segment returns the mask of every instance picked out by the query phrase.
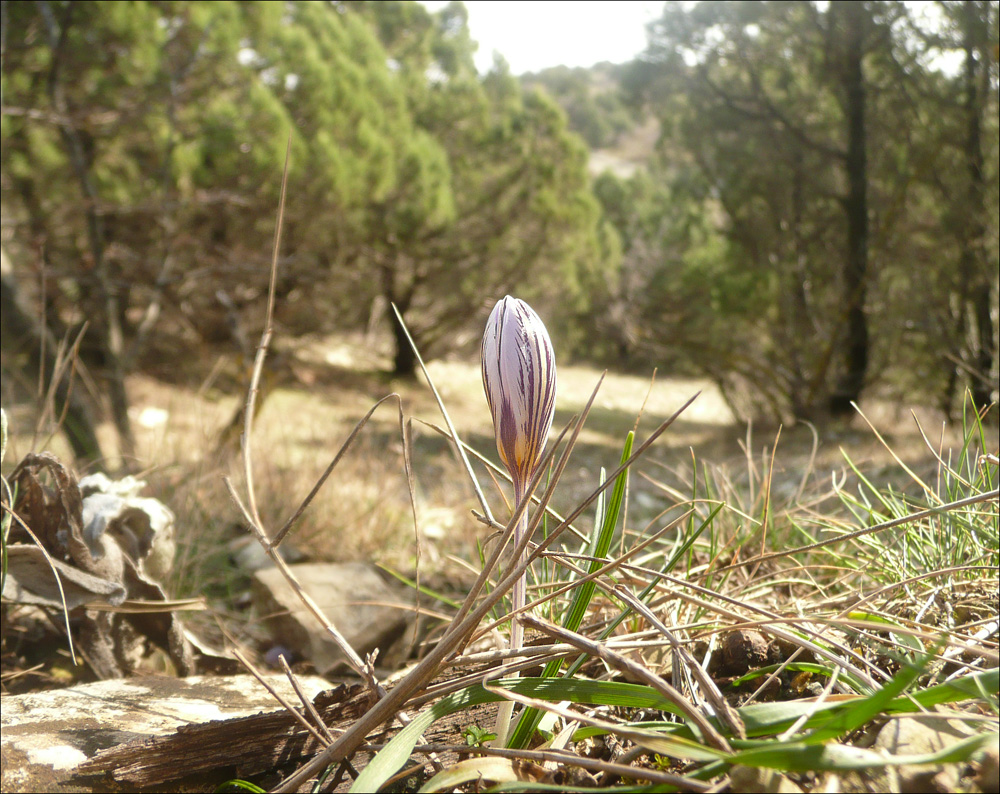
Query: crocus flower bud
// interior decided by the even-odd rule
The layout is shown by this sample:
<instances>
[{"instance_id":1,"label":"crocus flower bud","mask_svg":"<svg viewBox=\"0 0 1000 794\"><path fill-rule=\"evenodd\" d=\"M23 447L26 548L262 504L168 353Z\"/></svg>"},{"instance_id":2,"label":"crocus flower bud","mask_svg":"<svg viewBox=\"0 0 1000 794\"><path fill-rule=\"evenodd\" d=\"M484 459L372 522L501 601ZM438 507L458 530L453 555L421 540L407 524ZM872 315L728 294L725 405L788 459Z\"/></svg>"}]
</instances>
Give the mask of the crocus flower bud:
<instances>
[{"instance_id":1,"label":"crocus flower bud","mask_svg":"<svg viewBox=\"0 0 1000 794\"><path fill-rule=\"evenodd\" d=\"M545 446L553 418L556 387L556 372L554 351L544 324L534 310L522 300L506 296L495 305L488 321L482 343L482 371L485 391L494 423L498 454L511 473L517 499L521 497Z\"/></svg>"}]
</instances>

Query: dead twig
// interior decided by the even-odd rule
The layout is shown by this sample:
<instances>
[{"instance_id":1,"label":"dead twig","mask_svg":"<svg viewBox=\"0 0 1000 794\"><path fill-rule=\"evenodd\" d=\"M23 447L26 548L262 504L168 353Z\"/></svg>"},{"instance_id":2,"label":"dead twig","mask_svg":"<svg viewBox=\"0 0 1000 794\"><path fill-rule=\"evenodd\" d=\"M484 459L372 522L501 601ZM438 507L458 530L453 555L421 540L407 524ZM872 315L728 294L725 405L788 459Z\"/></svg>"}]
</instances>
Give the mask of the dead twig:
<instances>
[{"instance_id":1,"label":"dead twig","mask_svg":"<svg viewBox=\"0 0 1000 794\"><path fill-rule=\"evenodd\" d=\"M322 719L313 704L312 700L305 695L295 675L288 664L284 654L280 654L278 658L281 666L284 672L305 710L309 713L316 725L316 727L323 735L326 739L325 744L333 743L334 738L328 727Z\"/></svg>"},{"instance_id":2,"label":"dead twig","mask_svg":"<svg viewBox=\"0 0 1000 794\"><path fill-rule=\"evenodd\" d=\"M305 718L302 713L293 707L266 679L256 668L238 649L234 649L233 653L237 660L243 665L274 698L284 708L319 742L324 746L328 746L331 740L322 735ZM297 686L293 683L296 692L302 697Z\"/></svg>"},{"instance_id":3,"label":"dead twig","mask_svg":"<svg viewBox=\"0 0 1000 794\"><path fill-rule=\"evenodd\" d=\"M587 654L602 659L621 671L640 680L655 690L667 700L675 705L701 732L706 742L713 747L727 753L732 752L729 742L712 725L707 718L675 688L644 666L613 651L603 643L594 641L577 633L558 626L533 615L525 615L522 619L525 625L563 642L573 645Z\"/></svg>"}]
</instances>

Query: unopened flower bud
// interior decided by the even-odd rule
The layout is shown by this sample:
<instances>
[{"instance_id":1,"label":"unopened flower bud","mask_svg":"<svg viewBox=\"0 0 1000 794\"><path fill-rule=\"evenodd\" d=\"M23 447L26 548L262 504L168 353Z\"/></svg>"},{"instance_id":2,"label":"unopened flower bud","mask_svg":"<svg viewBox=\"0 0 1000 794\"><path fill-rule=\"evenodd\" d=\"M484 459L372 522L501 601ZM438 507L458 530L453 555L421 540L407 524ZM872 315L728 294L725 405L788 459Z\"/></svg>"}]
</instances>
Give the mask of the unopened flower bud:
<instances>
[{"instance_id":1,"label":"unopened flower bud","mask_svg":"<svg viewBox=\"0 0 1000 794\"><path fill-rule=\"evenodd\" d=\"M520 496L542 455L553 420L556 388L556 372L554 350L544 325L534 310L522 300L506 296L495 305L488 321L482 343L482 370L485 392L493 417L498 453L511 474L516 493Z\"/></svg>"}]
</instances>

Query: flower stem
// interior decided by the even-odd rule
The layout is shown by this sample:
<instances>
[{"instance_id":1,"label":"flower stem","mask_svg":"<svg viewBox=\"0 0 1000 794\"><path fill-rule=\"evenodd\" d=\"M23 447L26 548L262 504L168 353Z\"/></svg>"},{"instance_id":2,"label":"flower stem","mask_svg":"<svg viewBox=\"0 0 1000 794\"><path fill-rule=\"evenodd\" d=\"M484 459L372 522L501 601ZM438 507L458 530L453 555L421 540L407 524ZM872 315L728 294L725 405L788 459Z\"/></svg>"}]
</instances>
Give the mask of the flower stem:
<instances>
[{"instance_id":1,"label":"flower stem","mask_svg":"<svg viewBox=\"0 0 1000 794\"><path fill-rule=\"evenodd\" d=\"M505 748L513 721L514 701L506 700L501 703L495 728L496 738L493 745ZM512 611L516 612L526 605L527 571L515 581L512 590ZM511 629L509 646L512 651L521 649L523 645L523 626L519 617L515 616L511 620ZM522 514L514 533L512 543L516 549L527 530L528 518L527 509ZM519 506L525 497L523 484L515 480L514 485L515 506ZM513 559L511 564L514 568L522 561ZM513 672L509 677L519 677L519 673ZM527 548L522 555L527 554Z\"/></svg>"}]
</instances>

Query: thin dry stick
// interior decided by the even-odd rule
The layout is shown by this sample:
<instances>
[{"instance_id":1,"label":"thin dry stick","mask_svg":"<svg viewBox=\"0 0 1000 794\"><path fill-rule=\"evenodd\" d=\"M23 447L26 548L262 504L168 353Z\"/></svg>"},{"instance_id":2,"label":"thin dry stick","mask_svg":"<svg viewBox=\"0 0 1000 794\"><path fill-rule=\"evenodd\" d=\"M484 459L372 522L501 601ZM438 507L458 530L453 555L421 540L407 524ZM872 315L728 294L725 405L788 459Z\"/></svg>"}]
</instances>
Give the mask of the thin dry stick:
<instances>
[{"instance_id":1,"label":"thin dry stick","mask_svg":"<svg viewBox=\"0 0 1000 794\"><path fill-rule=\"evenodd\" d=\"M127 599L117 606L99 603L86 604L86 608L96 611L114 612L120 614L154 614L168 612L191 611L206 611L208 606L204 595L195 598L167 600L161 601L147 601L139 599Z\"/></svg>"},{"instance_id":2,"label":"thin dry stick","mask_svg":"<svg viewBox=\"0 0 1000 794\"><path fill-rule=\"evenodd\" d=\"M234 649L233 654L271 695L281 705L307 730L312 734L321 745L328 746L330 741L318 732L301 713L290 704L264 677L256 668L238 649Z\"/></svg>"},{"instance_id":3,"label":"thin dry stick","mask_svg":"<svg viewBox=\"0 0 1000 794\"><path fill-rule=\"evenodd\" d=\"M762 556L766 547L768 521L771 511L771 496L773 472L777 448L781 432L781 426L779 426L776 437L772 448L768 473L764 486L764 504L760 523L761 527L761 534L760 551L758 556ZM747 578L752 582L759 568L759 562L751 571Z\"/></svg>"},{"instance_id":4,"label":"thin dry stick","mask_svg":"<svg viewBox=\"0 0 1000 794\"><path fill-rule=\"evenodd\" d=\"M401 423L403 417L401 397L396 393L391 393L377 401L363 418L356 425L331 462L299 506L274 536L268 544L270 548L277 548L285 537L307 508L350 447L353 442L379 406L390 399L395 398L398 404ZM404 461L408 482L412 482L412 476L404 442Z\"/></svg>"},{"instance_id":5,"label":"thin dry stick","mask_svg":"<svg viewBox=\"0 0 1000 794\"><path fill-rule=\"evenodd\" d=\"M414 752L425 752L432 751L470 753L507 758L564 764L620 777L653 782L673 786L681 790L696 792L708 792L709 785L697 780L656 770L588 758L566 751L542 750L525 750L501 748L475 747L441 744L414 746ZM364 748L375 751L386 745L369 745Z\"/></svg>"},{"instance_id":6,"label":"thin dry stick","mask_svg":"<svg viewBox=\"0 0 1000 794\"><path fill-rule=\"evenodd\" d=\"M476 608L472 609L474 594L467 597L459 614L466 617L456 618L437 646L388 693L361 717L335 742L286 779L274 791L279 792L293 792L314 774L329 764L338 762L356 750L372 730L395 714L415 692L434 676L443 662L465 643L482 620L532 562L556 540L566 528L604 490L612 485L618 473L632 463L697 397L700 392L687 401L678 411L659 426L628 460L599 488L565 520L553 530L534 552L517 565ZM558 479L596 396L603 374L581 416L548 489L522 542L525 546L544 512ZM527 502L527 498L511 518L498 549L503 545L513 532L514 526ZM535 488L547 463L544 459L528 489L529 494ZM489 563L480 575L477 586L481 590L489 573ZM551 459L557 444L547 453L546 460ZM515 555L520 555L521 550L515 550Z\"/></svg>"},{"instance_id":7,"label":"thin dry stick","mask_svg":"<svg viewBox=\"0 0 1000 794\"><path fill-rule=\"evenodd\" d=\"M489 469L490 476L499 476L511 484L512 480L509 472L497 465L473 448L464 442L461 442L463 449L475 459ZM485 523L493 529L503 530L504 526L490 517L473 513L480 522ZM448 430L433 423L417 418L416 420L427 427L444 436L451 438ZM545 508L545 513L559 522L563 522L563 517L550 506ZM572 526L568 526L569 531L582 541L587 541L587 537L584 533ZM539 504L540 498L533 495L532 500L535 504Z\"/></svg>"},{"instance_id":8,"label":"thin dry stick","mask_svg":"<svg viewBox=\"0 0 1000 794\"><path fill-rule=\"evenodd\" d=\"M334 738L328 727L318 713L311 699L307 697L301 688L297 678L288 664L284 654L280 654L278 658L281 666L289 682L306 711L310 714L318 729L324 736L327 740L326 744L332 743Z\"/></svg>"},{"instance_id":9,"label":"thin dry stick","mask_svg":"<svg viewBox=\"0 0 1000 794\"><path fill-rule=\"evenodd\" d=\"M39 319L41 332L40 340L39 366L37 395L40 400L45 392L44 385L46 342L47 335L44 330L48 328L46 317L48 303L46 293L46 285L45 257L42 251L38 251L39 259L39 288L40 292L39 307L40 315Z\"/></svg>"},{"instance_id":10,"label":"thin dry stick","mask_svg":"<svg viewBox=\"0 0 1000 794\"><path fill-rule=\"evenodd\" d=\"M579 587L586 582L596 580L624 565L630 559L658 540L666 533L688 518L693 511L689 510L669 523L639 544L611 561L589 556L560 552L546 552L545 555L580 577L526 606L526 608L534 608ZM568 562L568 558L581 559L590 562L605 562L603 566L592 573L588 573ZM473 636L473 642L507 620L507 615L483 628Z\"/></svg>"},{"instance_id":11,"label":"thin dry stick","mask_svg":"<svg viewBox=\"0 0 1000 794\"><path fill-rule=\"evenodd\" d=\"M355 672L366 681L375 694L380 695L384 692L375 677L372 669L361 658L332 622L328 619L319 606L304 589L294 576L283 558L276 549L269 548L269 541L265 531L243 503L230 480L223 478L231 497L257 539L292 588L298 598L318 622L322 625L345 656L345 659Z\"/></svg>"},{"instance_id":12,"label":"thin dry stick","mask_svg":"<svg viewBox=\"0 0 1000 794\"><path fill-rule=\"evenodd\" d=\"M864 421L869 427L878 440L889 453L900 467L910 476L910 478L922 488L931 500L940 500L938 493L932 488L923 482L921 478L904 462L885 440L869 419L865 415L860 409L857 404L852 401L851 404Z\"/></svg>"},{"instance_id":13,"label":"thin dry stick","mask_svg":"<svg viewBox=\"0 0 1000 794\"><path fill-rule=\"evenodd\" d=\"M414 480L412 470L409 441L404 429L404 417L401 397L395 392L379 400L357 424L332 461L304 500L270 542L263 530L257 533L258 540L297 593L301 599L305 592L275 550L303 513L342 458L351 444L379 406L387 400L396 398L403 449L403 460L414 526L417 527L417 513ZM380 697L385 691L376 680L370 664L363 662L344 637L315 604L306 603L307 608L314 614L344 653L352 667L365 679ZM419 614L420 609L418 600L415 604L415 611Z\"/></svg>"},{"instance_id":14,"label":"thin dry stick","mask_svg":"<svg viewBox=\"0 0 1000 794\"><path fill-rule=\"evenodd\" d=\"M652 611L627 588L621 585L613 587L613 592L647 620L670 641L674 653L678 655L697 680L709 702L722 722L739 738L745 739L747 735L744 721L725 699L714 682L702 668L690 655L673 634Z\"/></svg>"},{"instance_id":15,"label":"thin dry stick","mask_svg":"<svg viewBox=\"0 0 1000 794\"><path fill-rule=\"evenodd\" d=\"M289 132L286 149L271 265L264 328L255 358L254 365L244 411L244 430L241 440L245 484L247 492L249 513L256 525L263 528L256 503L251 453L252 431L255 405L264 363L271 338L273 334L273 319L278 258L279 254L287 187L287 181L292 137Z\"/></svg>"},{"instance_id":16,"label":"thin dry stick","mask_svg":"<svg viewBox=\"0 0 1000 794\"><path fill-rule=\"evenodd\" d=\"M921 424L912 408L910 412L913 417L918 430L929 452L933 455L940 465L946 470L964 487L971 488L972 484L944 460L940 451L935 449L928 438ZM942 427L942 434L941 443L944 443Z\"/></svg>"},{"instance_id":17,"label":"thin dry stick","mask_svg":"<svg viewBox=\"0 0 1000 794\"><path fill-rule=\"evenodd\" d=\"M702 733L705 740L710 746L727 753L732 752L728 742L712 725L707 718L676 689L647 668L609 649L606 644L593 641L586 637L532 615L525 615L523 619L524 624L563 642L573 645L589 655L600 658L626 674L635 677L654 689L667 700L675 705Z\"/></svg>"},{"instance_id":18,"label":"thin dry stick","mask_svg":"<svg viewBox=\"0 0 1000 794\"><path fill-rule=\"evenodd\" d=\"M490 509L469 461L454 425L439 393L435 386L418 349L396 305L392 303L392 308L414 352L419 365L426 378L447 425L449 432L467 472L478 500L483 509L485 515L492 519Z\"/></svg>"},{"instance_id":19,"label":"thin dry stick","mask_svg":"<svg viewBox=\"0 0 1000 794\"><path fill-rule=\"evenodd\" d=\"M255 359L253 371L245 405L242 441L242 457L248 504L242 502L228 478L223 478L231 496L264 549L292 587L297 596L331 636L352 668L367 682L376 696L381 696L385 692L376 679L372 665L364 662L335 626L296 580L272 543L264 527L256 504L252 460L252 430L255 405L264 363L273 331L273 320L277 267L286 197L291 135L288 137L272 258L264 328ZM343 448L307 499L306 505L336 464L344 450ZM285 534L305 507L305 503L281 529ZM408 484L412 484L408 464L408 456L404 455L407 466ZM400 401L400 420L402 423L402 410Z\"/></svg>"},{"instance_id":20,"label":"thin dry stick","mask_svg":"<svg viewBox=\"0 0 1000 794\"><path fill-rule=\"evenodd\" d=\"M85 322L78 333L73 344L67 353L65 337L58 345L55 357L53 371L50 382L43 401L44 408L39 418L39 422L35 432L36 436L50 413L54 421L52 430L48 437L39 447L44 448L50 445L51 440L63 424L71 406L73 387L73 375L75 375L80 345L89 323ZM65 375L67 368L71 369L63 409L59 417L55 418L55 399L59 383ZM43 342L47 334L43 333Z\"/></svg>"},{"instance_id":21,"label":"thin dry stick","mask_svg":"<svg viewBox=\"0 0 1000 794\"><path fill-rule=\"evenodd\" d=\"M802 496L805 491L810 477L814 472L815 461L817 456L819 443L819 437L815 425L808 421L809 420L798 420L806 425L812 434L813 440L811 448L809 460L803 470L803 475L798 488L793 499L793 504L799 504Z\"/></svg>"}]
</instances>

